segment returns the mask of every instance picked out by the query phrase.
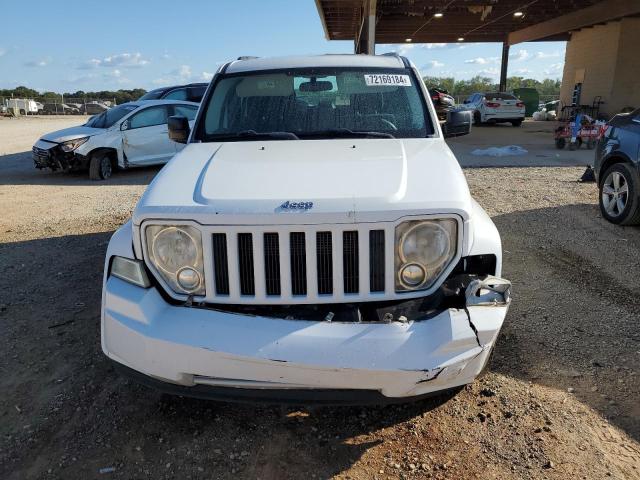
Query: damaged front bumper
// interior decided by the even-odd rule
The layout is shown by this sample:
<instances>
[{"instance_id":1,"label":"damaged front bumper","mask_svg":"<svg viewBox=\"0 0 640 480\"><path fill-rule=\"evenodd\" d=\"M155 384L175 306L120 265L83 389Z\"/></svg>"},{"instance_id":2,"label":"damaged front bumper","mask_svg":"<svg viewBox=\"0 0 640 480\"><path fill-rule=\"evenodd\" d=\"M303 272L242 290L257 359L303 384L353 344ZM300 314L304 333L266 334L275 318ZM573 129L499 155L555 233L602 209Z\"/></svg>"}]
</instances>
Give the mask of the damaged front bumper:
<instances>
[{"instance_id":1,"label":"damaged front bumper","mask_svg":"<svg viewBox=\"0 0 640 480\"><path fill-rule=\"evenodd\" d=\"M140 379L178 394L234 400L266 400L323 403L361 403L406 400L471 383L482 371L493 348L509 306L509 282L493 277L471 282L464 292L467 305L463 308L448 308L425 320L365 323L292 320L167 304L156 288L142 289L112 276L105 283L102 314L102 346L106 355L131 371L140 373Z\"/></svg>"},{"instance_id":2,"label":"damaged front bumper","mask_svg":"<svg viewBox=\"0 0 640 480\"><path fill-rule=\"evenodd\" d=\"M32 148L32 157L35 168L40 169L48 168L55 172L57 170L68 171L80 170L88 168L88 157L75 152L64 152L61 148L59 144L42 140L38 140Z\"/></svg>"}]
</instances>

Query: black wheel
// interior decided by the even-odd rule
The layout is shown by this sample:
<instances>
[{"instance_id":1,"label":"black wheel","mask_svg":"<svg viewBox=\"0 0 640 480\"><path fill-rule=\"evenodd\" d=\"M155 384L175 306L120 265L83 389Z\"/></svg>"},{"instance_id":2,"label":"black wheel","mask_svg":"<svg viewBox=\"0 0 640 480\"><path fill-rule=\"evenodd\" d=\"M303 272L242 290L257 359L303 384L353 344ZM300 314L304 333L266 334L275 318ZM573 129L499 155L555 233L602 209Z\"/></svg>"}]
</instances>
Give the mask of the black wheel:
<instances>
[{"instance_id":1,"label":"black wheel","mask_svg":"<svg viewBox=\"0 0 640 480\"><path fill-rule=\"evenodd\" d=\"M111 177L113 168L112 167L111 160L108 154L103 152L92 155L90 162L89 169L89 175L91 180L105 180Z\"/></svg>"},{"instance_id":2,"label":"black wheel","mask_svg":"<svg viewBox=\"0 0 640 480\"><path fill-rule=\"evenodd\" d=\"M566 142L565 138L556 138L555 140L555 144L557 149L564 149L566 144Z\"/></svg>"},{"instance_id":3,"label":"black wheel","mask_svg":"<svg viewBox=\"0 0 640 480\"><path fill-rule=\"evenodd\" d=\"M20 109L20 114L22 115L26 115L26 110L24 109Z\"/></svg>"},{"instance_id":4,"label":"black wheel","mask_svg":"<svg viewBox=\"0 0 640 480\"><path fill-rule=\"evenodd\" d=\"M481 120L481 115L479 111L474 111L473 117L474 121L474 125L479 126L477 125L481 125L482 121Z\"/></svg>"},{"instance_id":5,"label":"black wheel","mask_svg":"<svg viewBox=\"0 0 640 480\"><path fill-rule=\"evenodd\" d=\"M582 140L581 137L577 137L575 142L570 142L569 145L569 150L573 150L572 151L576 150L580 148L582 144Z\"/></svg>"},{"instance_id":6,"label":"black wheel","mask_svg":"<svg viewBox=\"0 0 640 480\"><path fill-rule=\"evenodd\" d=\"M522 120L515 120L517 121L512 121L511 124L515 127L520 127L522 123Z\"/></svg>"},{"instance_id":7,"label":"black wheel","mask_svg":"<svg viewBox=\"0 0 640 480\"><path fill-rule=\"evenodd\" d=\"M602 175L600 179L599 192L599 203L601 212L604 218L615 224L628 225L640 224L640 180L637 173L633 170L631 166L625 163L617 163L608 168Z\"/></svg>"}]
</instances>

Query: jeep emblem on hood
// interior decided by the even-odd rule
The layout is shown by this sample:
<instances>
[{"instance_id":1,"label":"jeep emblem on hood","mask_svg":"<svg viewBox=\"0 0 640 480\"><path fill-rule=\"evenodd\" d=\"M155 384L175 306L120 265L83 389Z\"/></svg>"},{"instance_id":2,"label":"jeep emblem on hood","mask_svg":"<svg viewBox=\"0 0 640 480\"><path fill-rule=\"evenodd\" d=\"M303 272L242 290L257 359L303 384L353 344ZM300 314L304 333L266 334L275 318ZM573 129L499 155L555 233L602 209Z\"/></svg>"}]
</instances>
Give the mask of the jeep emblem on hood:
<instances>
[{"instance_id":1,"label":"jeep emblem on hood","mask_svg":"<svg viewBox=\"0 0 640 480\"><path fill-rule=\"evenodd\" d=\"M286 201L280 205L276 210L279 211L305 211L309 210L313 208L313 202L294 202Z\"/></svg>"}]
</instances>

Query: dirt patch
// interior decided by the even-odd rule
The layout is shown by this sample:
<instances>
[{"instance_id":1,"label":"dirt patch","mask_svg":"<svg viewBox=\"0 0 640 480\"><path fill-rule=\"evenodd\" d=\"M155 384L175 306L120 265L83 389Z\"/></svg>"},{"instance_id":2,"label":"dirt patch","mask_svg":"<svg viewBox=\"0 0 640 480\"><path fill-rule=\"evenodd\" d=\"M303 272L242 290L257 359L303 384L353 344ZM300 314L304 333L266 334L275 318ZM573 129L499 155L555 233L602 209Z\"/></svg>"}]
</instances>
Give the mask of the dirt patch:
<instances>
[{"instance_id":1,"label":"dirt patch","mask_svg":"<svg viewBox=\"0 0 640 480\"><path fill-rule=\"evenodd\" d=\"M0 478L263 478L413 478L640 479L640 379L640 337L637 331L640 266L640 229L615 227L599 217L593 185L576 183L580 168L480 169L465 171L477 200L489 211L501 232L505 248L504 275L514 282L514 300L487 376L453 397L382 408L322 408L304 409L226 404L166 396L119 377L100 350L99 323L102 265L109 234L125 220L155 170L120 173L109 183L93 184L83 177L33 171L28 152L33 137L7 149L5 122L0 123L0 208L0 427ZM58 128L47 122L40 130Z\"/></svg>"}]
</instances>

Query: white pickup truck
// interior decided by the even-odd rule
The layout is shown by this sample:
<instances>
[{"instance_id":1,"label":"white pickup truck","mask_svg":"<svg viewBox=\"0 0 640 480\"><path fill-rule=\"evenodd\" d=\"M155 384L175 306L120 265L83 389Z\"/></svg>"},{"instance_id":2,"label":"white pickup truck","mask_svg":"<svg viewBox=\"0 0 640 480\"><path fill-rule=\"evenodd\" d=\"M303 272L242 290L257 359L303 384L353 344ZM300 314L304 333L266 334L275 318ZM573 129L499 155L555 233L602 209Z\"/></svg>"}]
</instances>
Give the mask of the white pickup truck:
<instances>
[{"instance_id":1,"label":"white pickup truck","mask_svg":"<svg viewBox=\"0 0 640 480\"><path fill-rule=\"evenodd\" d=\"M27 99L16 99L12 98L8 99L6 103L8 108L13 109L21 115L34 114L38 114L41 109L42 111L42 104L33 100Z\"/></svg>"},{"instance_id":2,"label":"white pickup truck","mask_svg":"<svg viewBox=\"0 0 640 480\"><path fill-rule=\"evenodd\" d=\"M378 403L404 401L472 383L486 365L510 304L510 282L501 279L502 254L499 233L485 211L473 200L461 169L443 137L470 132L471 113L453 111L442 129L418 70L406 59L398 56L329 55L232 61L222 66L211 81L193 126L183 116L169 118L169 136L186 145L158 174L139 202L131 219L112 236L106 256L101 316L102 351L124 371L143 382L176 394L231 400L290 401L320 403Z\"/></svg>"}]
</instances>

